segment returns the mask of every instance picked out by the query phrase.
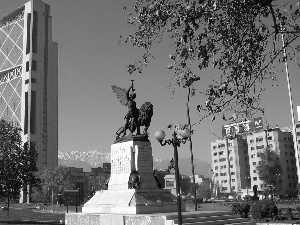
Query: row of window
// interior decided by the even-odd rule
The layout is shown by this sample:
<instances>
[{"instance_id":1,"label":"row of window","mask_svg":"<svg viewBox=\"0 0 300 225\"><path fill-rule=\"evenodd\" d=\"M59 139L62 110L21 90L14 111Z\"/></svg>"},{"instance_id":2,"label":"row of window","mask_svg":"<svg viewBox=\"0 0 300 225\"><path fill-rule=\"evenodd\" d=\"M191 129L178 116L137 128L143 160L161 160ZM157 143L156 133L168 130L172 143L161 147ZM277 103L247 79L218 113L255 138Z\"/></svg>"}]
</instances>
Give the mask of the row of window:
<instances>
[{"instance_id":1,"label":"row of window","mask_svg":"<svg viewBox=\"0 0 300 225\"><path fill-rule=\"evenodd\" d=\"M222 191L225 191L229 189L226 187L222 187ZM230 188L234 191L235 190L235 186L233 186Z\"/></svg>"}]
</instances>

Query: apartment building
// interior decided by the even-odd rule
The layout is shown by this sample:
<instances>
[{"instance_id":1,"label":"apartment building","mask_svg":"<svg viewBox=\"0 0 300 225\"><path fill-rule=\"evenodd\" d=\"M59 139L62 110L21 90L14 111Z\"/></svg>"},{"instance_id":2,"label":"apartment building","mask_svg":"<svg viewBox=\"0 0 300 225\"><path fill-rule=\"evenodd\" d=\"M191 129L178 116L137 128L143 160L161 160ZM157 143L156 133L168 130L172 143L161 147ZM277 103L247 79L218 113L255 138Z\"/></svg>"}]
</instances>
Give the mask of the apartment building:
<instances>
[{"instance_id":1,"label":"apartment building","mask_svg":"<svg viewBox=\"0 0 300 225\"><path fill-rule=\"evenodd\" d=\"M260 155L265 148L268 147L276 152L279 156L282 169L282 173L277 175L282 179L282 189L281 194L291 194L295 193L298 181L297 172L295 153L292 132L287 129L281 129L277 127L272 129L263 129L261 117L256 119L249 121L227 125L223 126L223 137L225 138L211 142L212 167L213 173L212 181L214 182L215 190L218 189L219 193L228 194L232 192L248 193L248 190L252 190L253 186L257 185L258 191L261 193L268 189L260 178L256 167L261 163ZM297 124L298 145L300 148L300 124Z\"/></svg>"},{"instance_id":2,"label":"apartment building","mask_svg":"<svg viewBox=\"0 0 300 225\"><path fill-rule=\"evenodd\" d=\"M218 191L219 193L228 194L232 192L237 192L238 190L246 188L248 184L248 180L244 178L249 177L249 173L248 152L247 141L244 137L240 136L233 139L225 138L221 140L217 140L211 143L212 166L213 174L212 182L214 183L214 187L219 189L214 191Z\"/></svg>"},{"instance_id":3,"label":"apartment building","mask_svg":"<svg viewBox=\"0 0 300 225\"><path fill-rule=\"evenodd\" d=\"M272 129L267 129L263 131L247 135L248 150L249 158L250 172L251 186L257 185L259 191L263 191L266 187L263 182L260 178L256 169L257 165L259 165L261 161L260 156L261 152L267 147L275 151L279 156L282 169L282 173L277 175L282 179L282 194L291 194L296 191L297 183L297 173L295 153L293 142L293 137L290 131L281 130L280 128L276 128Z\"/></svg>"}]
</instances>

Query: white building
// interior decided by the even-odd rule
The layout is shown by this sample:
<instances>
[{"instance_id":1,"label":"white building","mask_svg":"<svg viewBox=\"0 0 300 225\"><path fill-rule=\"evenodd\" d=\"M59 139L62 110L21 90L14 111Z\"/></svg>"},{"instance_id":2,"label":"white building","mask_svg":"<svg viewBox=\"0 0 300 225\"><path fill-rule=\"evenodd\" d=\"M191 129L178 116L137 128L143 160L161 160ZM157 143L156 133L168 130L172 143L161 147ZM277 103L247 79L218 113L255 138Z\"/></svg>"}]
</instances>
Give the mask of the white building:
<instances>
[{"instance_id":1,"label":"white building","mask_svg":"<svg viewBox=\"0 0 300 225\"><path fill-rule=\"evenodd\" d=\"M227 195L230 193L235 192L242 195L252 194L253 186L257 186L258 193L262 194L270 187L266 187L260 177L256 168L261 162L260 154L264 149L268 147L276 152L279 156L282 169L282 173L277 175L282 179L282 189L279 194L295 194L298 180L295 153L292 134L290 130L282 130L278 128L269 129L263 129L261 118L255 118L255 119L223 126L223 132L224 138L211 143L212 165L213 174L212 181L215 185L215 189L219 189L219 193ZM300 124L297 125L297 136L300 136ZM300 145L299 137L298 139L298 145Z\"/></svg>"},{"instance_id":2,"label":"white building","mask_svg":"<svg viewBox=\"0 0 300 225\"><path fill-rule=\"evenodd\" d=\"M24 141L30 141L36 149L38 153L38 160L37 164L38 168L51 167L57 166L58 162L58 48L57 43L52 41L52 19L50 13L50 6L39 0L32 0L14 10L0 19L0 116L19 125L23 129L22 137Z\"/></svg>"},{"instance_id":3,"label":"white building","mask_svg":"<svg viewBox=\"0 0 300 225\"><path fill-rule=\"evenodd\" d=\"M259 154L268 146L278 154L280 161L282 169L282 173L277 175L281 177L282 183L283 194L291 194L296 191L297 183L297 172L295 154L293 142L293 137L291 131L283 131L279 128L275 128L251 134L247 136L249 158L250 172L251 182L251 186L257 185L258 189L263 191L266 187L265 187L256 170L256 166L260 164L261 158L260 160Z\"/></svg>"}]
</instances>

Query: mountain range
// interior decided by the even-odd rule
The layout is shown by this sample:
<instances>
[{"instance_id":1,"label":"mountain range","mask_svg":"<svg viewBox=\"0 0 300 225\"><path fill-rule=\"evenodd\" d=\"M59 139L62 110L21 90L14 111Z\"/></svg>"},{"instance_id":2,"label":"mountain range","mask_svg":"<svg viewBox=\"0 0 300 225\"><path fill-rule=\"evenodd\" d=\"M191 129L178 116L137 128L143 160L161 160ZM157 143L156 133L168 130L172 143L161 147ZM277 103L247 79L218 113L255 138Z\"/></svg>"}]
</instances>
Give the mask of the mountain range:
<instances>
[{"instance_id":1,"label":"mountain range","mask_svg":"<svg viewBox=\"0 0 300 225\"><path fill-rule=\"evenodd\" d=\"M72 151L70 152L59 152L58 155L59 164L69 167L83 168L84 172L90 172L92 168L103 167L103 163L110 162L110 153L103 153L96 150L91 150L87 152ZM211 169L210 163L199 159L194 159L195 174L202 175L205 177L210 177L211 175L209 174ZM190 161L190 158L179 158L179 170L180 174L192 175L192 169ZM153 164L154 168L159 170L163 169L167 169L170 163L170 159L165 159L153 158Z\"/></svg>"}]
</instances>

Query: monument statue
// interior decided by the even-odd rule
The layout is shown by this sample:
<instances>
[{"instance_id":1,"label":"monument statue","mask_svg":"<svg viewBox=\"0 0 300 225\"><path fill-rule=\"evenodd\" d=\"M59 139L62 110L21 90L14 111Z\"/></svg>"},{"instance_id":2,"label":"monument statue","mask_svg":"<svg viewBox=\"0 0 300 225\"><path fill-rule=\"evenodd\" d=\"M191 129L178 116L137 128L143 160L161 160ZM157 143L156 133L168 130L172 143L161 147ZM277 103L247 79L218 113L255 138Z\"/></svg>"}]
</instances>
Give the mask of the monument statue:
<instances>
[{"instance_id":1,"label":"monument statue","mask_svg":"<svg viewBox=\"0 0 300 225\"><path fill-rule=\"evenodd\" d=\"M128 90L118 87L114 85L112 87L113 92L115 93L121 104L126 106L128 107L128 111L124 118L125 122L125 125L119 128L116 133L116 139L126 136L126 131L129 130L132 136L133 134L136 130L136 135L141 135L140 130L140 126L145 126L143 133L143 135L148 135L147 131L149 126L150 126L152 115L153 117L153 106L150 102L146 102L142 105L140 109L137 108L135 100L136 96L135 90L133 86L133 80L131 85Z\"/></svg>"}]
</instances>

